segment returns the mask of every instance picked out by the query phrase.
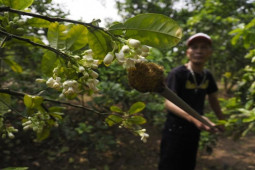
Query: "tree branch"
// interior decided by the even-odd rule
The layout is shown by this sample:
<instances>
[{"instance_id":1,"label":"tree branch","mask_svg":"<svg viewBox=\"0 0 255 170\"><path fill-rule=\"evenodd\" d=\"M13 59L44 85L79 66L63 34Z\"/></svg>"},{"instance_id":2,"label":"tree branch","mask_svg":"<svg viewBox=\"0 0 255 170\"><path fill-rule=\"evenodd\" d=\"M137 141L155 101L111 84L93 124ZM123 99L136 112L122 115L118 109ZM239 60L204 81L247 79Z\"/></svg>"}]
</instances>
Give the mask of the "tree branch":
<instances>
[{"instance_id":1,"label":"tree branch","mask_svg":"<svg viewBox=\"0 0 255 170\"><path fill-rule=\"evenodd\" d=\"M89 108L86 107L81 105L72 104L68 102L59 101L50 99L44 98L44 101L50 102L52 103L61 104L69 106L78 108L93 112L100 115L106 114L101 112L100 112L96 110ZM24 97L24 96L29 94L24 93L11 90L6 88L2 88L1 90L0 88L0 93L3 93L8 94L13 96Z\"/></svg>"},{"instance_id":2,"label":"tree branch","mask_svg":"<svg viewBox=\"0 0 255 170\"><path fill-rule=\"evenodd\" d=\"M26 42L35 46L36 46L52 51L57 54L61 56L62 56L67 59L71 57L70 56L56 49L49 46L44 45L42 44L36 43L30 40L31 39L23 38L22 37L9 33L4 31L0 29L0 34L2 34L10 38L12 38Z\"/></svg>"},{"instance_id":3,"label":"tree branch","mask_svg":"<svg viewBox=\"0 0 255 170\"><path fill-rule=\"evenodd\" d=\"M0 12L6 12L6 11L19 14L19 15L23 15L39 18L52 22L67 22L77 24L83 25L87 27L91 27L97 29L99 29L105 31L104 28L97 26L96 26L91 23L87 23L79 21L68 19L56 17L53 17L45 16L33 13L26 12L18 10L13 9L9 7L0 7Z\"/></svg>"}]
</instances>

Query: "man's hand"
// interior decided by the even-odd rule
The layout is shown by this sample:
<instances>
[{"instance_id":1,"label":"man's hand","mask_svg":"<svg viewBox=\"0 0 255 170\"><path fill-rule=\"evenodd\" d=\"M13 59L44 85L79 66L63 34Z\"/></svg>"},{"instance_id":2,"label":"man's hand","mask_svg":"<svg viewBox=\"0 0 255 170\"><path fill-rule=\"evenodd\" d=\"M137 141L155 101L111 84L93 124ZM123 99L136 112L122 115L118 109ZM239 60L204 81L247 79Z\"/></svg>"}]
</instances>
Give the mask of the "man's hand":
<instances>
[{"instance_id":1,"label":"man's hand","mask_svg":"<svg viewBox=\"0 0 255 170\"><path fill-rule=\"evenodd\" d=\"M207 117L203 116L202 117L211 124L211 127L208 126L204 124L198 120L197 119L193 119L193 123L194 123L196 127L202 131L203 130L213 133L219 132L220 131L214 123L210 121Z\"/></svg>"}]
</instances>

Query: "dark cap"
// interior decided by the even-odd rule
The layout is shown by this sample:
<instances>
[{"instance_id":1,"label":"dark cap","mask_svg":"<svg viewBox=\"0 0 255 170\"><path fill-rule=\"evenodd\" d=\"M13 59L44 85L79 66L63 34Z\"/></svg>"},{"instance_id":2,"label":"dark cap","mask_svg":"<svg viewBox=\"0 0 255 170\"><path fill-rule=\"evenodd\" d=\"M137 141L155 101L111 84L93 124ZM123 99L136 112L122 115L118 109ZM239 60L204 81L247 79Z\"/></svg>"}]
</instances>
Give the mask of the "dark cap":
<instances>
[{"instance_id":1,"label":"dark cap","mask_svg":"<svg viewBox=\"0 0 255 170\"><path fill-rule=\"evenodd\" d=\"M207 41L208 41L209 44L212 45L212 41L210 36L204 33L197 33L195 34L189 38L186 42L186 45L189 46L193 40L194 41L196 39L203 39Z\"/></svg>"}]
</instances>

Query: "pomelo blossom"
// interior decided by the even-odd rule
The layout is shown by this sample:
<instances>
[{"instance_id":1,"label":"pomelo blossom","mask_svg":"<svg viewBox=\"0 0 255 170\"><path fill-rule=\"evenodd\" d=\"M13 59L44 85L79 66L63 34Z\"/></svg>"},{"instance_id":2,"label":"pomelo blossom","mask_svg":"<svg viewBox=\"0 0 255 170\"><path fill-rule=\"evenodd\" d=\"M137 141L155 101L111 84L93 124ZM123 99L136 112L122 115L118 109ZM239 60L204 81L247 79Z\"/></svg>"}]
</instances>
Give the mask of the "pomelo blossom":
<instances>
[{"instance_id":1,"label":"pomelo blossom","mask_svg":"<svg viewBox=\"0 0 255 170\"><path fill-rule=\"evenodd\" d=\"M59 90L62 86L61 82L61 78L60 77L56 77L55 79L52 77L51 77L46 81L46 85L51 88L53 88Z\"/></svg>"},{"instance_id":2,"label":"pomelo blossom","mask_svg":"<svg viewBox=\"0 0 255 170\"><path fill-rule=\"evenodd\" d=\"M118 62L123 65L127 69L135 66L135 63L141 62L145 62L147 61L145 57L147 57L149 52L149 47L145 45L142 45L140 41L135 39L128 39L124 45L121 48L119 52L115 52L115 55Z\"/></svg>"},{"instance_id":3,"label":"pomelo blossom","mask_svg":"<svg viewBox=\"0 0 255 170\"><path fill-rule=\"evenodd\" d=\"M141 139L145 144L147 141L148 136L149 138L149 134L146 133L146 129L140 129L142 130L138 130L136 131L141 138Z\"/></svg>"},{"instance_id":4,"label":"pomelo blossom","mask_svg":"<svg viewBox=\"0 0 255 170\"><path fill-rule=\"evenodd\" d=\"M114 56L112 52L108 52L110 53L106 53L108 54L105 56L103 61L105 65L108 65L106 66L110 65L114 58Z\"/></svg>"},{"instance_id":5,"label":"pomelo blossom","mask_svg":"<svg viewBox=\"0 0 255 170\"><path fill-rule=\"evenodd\" d=\"M75 80L66 80L63 84L63 88L62 92L64 95L69 96L79 93L79 85L77 81Z\"/></svg>"},{"instance_id":6,"label":"pomelo blossom","mask_svg":"<svg viewBox=\"0 0 255 170\"><path fill-rule=\"evenodd\" d=\"M139 40L133 39L128 39L127 41L127 45L131 46L129 47L137 48L141 46L141 42Z\"/></svg>"}]
</instances>

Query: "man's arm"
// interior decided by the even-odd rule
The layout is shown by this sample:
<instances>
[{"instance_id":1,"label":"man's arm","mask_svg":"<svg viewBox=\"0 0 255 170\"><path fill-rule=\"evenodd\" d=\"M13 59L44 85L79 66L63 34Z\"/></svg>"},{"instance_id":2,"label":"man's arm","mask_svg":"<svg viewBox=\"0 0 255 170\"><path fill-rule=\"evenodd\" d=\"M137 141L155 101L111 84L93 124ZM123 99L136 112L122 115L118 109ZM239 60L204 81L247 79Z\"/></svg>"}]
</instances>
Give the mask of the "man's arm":
<instances>
[{"instance_id":1,"label":"man's arm","mask_svg":"<svg viewBox=\"0 0 255 170\"><path fill-rule=\"evenodd\" d=\"M213 131L215 130L206 125L201 122L195 118L193 117L183 110L170 101L169 100L165 100L165 105L166 109L170 111L179 117L180 117L194 124L198 129L203 130L209 131ZM211 121L207 119L208 122L212 124L213 127L214 125Z\"/></svg>"},{"instance_id":2,"label":"man's arm","mask_svg":"<svg viewBox=\"0 0 255 170\"><path fill-rule=\"evenodd\" d=\"M220 106L217 95L217 92L210 94L208 96L209 103L212 109L216 115L219 120L223 120L225 119Z\"/></svg>"}]
</instances>

